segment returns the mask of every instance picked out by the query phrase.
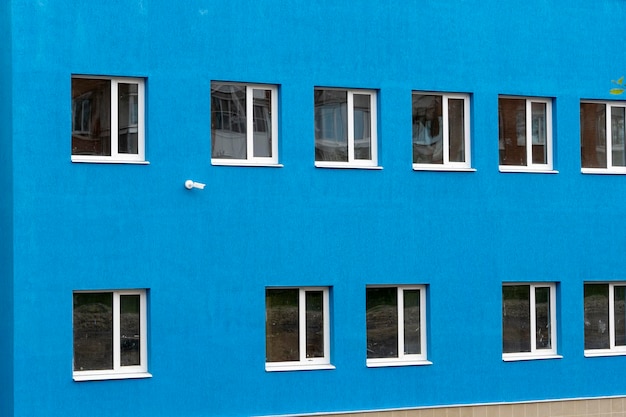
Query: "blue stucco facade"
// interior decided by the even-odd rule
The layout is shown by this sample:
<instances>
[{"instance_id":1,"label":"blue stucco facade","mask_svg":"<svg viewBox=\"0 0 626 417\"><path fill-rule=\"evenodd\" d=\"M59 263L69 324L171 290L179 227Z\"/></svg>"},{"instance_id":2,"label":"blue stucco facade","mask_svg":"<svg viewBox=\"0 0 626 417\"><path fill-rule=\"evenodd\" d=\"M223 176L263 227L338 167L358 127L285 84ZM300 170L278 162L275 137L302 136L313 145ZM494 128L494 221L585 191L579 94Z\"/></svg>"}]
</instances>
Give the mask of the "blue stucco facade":
<instances>
[{"instance_id":1,"label":"blue stucco facade","mask_svg":"<svg viewBox=\"0 0 626 417\"><path fill-rule=\"evenodd\" d=\"M626 280L624 211L626 176L581 174L580 99L609 99L610 81L626 72L626 1L534 0L504 6L501 1L292 1L229 1L101 0L68 4L45 0L11 0L0 3L0 229L0 333L0 387L0 416L77 416L89 409L92 416L252 416L626 395L621 369L626 368L626 356L584 358L583 282L598 280ZM82 382L72 380L72 291L127 288L148 289L149 378ZM146 77L146 164L72 163L70 159L71 79L72 74ZM210 89L212 80L276 84L279 94L279 168L220 166L211 165ZM272 372L265 371L265 288L269 286L328 286L331 290L331 370ZM313 87L371 88L378 92L379 170L315 168ZM366 368L365 286L371 284L425 284L428 289L428 358L433 365ZM470 93L471 100L472 172L413 171L411 167L411 92L415 90ZM558 359L506 362L502 360L502 282L557 282ZM498 171L498 96L502 94L553 98L554 174L504 173ZM207 184L204 190L186 190L182 184L190 178Z\"/></svg>"}]
</instances>

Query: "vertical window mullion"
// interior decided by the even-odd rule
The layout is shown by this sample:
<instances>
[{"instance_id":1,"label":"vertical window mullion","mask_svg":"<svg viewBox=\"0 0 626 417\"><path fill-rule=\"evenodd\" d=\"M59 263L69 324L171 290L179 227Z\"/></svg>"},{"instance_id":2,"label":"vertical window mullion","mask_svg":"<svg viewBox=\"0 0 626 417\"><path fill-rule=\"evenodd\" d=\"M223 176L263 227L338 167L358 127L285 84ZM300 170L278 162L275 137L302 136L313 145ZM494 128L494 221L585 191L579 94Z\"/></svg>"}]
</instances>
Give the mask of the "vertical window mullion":
<instances>
[{"instance_id":1,"label":"vertical window mullion","mask_svg":"<svg viewBox=\"0 0 626 417\"><path fill-rule=\"evenodd\" d=\"M246 159L250 160L254 159L254 123L253 90L253 86L246 86L246 151Z\"/></svg>"},{"instance_id":2,"label":"vertical window mullion","mask_svg":"<svg viewBox=\"0 0 626 417\"><path fill-rule=\"evenodd\" d=\"M347 93L347 124L348 158L348 162L353 162L355 158L355 152L354 145L355 147L354 136L354 105L353 92L349 91Z\"/></svg>"},{"instance_id":3,"label":"vertical window mullion","mask_svg":"<svg viewBox=\"0 0 626 417\"><path fill-rule=\"evenodd\" d=\"M118 292L114 292L113 295L113 369L118 371L121 367L120 334L120 319L121 315L120 308L121 308L120 301L120 295Z\"/></svg>"},{"instance_id":4,"label":"vertical window mullion","mask_svg":"<svg viewBox=\"0 0 626 417\"><path fill-rule=\"evenodd\" d=\"M551 346L551 350L556 353L557 344L556 323L556 285L552 285L549 287L550 295L549 299L550 301L550 312L549 316L550 324L549 322L550 328Z\"/></svg>"},{"instance_id":5,"label":"vertical window mullion","mask_svg":"<svg viewBox=\"0 0 626 417\"><path fill-rule=\"evenodd\" d=\"M535 295L536 286L532 285L530 287L530 318L530 350L532 353L536 352L536 299Z\"/></svg>"},{"instance_id":6,"label":"vertical window mullion","mask_svg":"<svg viewBox=\"0 0 626 417\"><path fill-rule=\"evenodd\" d=\"M299 293L298 305L299 327L299 357L301 362L306 361L306 342L307 338L306 331L306 290L300 288Z\"/></svg>"},{"instance_id":7,"label":"vertical window mullion","mask_svg":"<svg viewBox=\"0 0 626 417\"><path fill-rule=\"evenodd\" d=\"M324 343L324 359L329 362L330 358L330 317L329 296L329 292L327 288L324 288L322 294L322 300L323 304L322 308L323 314L323 321Z\"/></svg>"},{"instance_id":8,"label":"vertical window mullion","mask_svg":"<svg viewBox=\"0 0 626 417\"><path fill-rule=\"evenodd\" d=\"M370 155L372 161L378 161L378 154L377 121L377 100L378 94L370 93L370 150L371 154Z\"/></svg>"},{"instance_id":9,"label":"vertical window mullion","mask_svg":"<svg viewBox=\"0 0 626 417\"><path fill-rule=\"evenodd\" d=\"M147 303L146 296L145 292L141 292L139 300L140 300L140 360L140 365L142 368L147 370L147 309L146 305Z\"/></svg>"},{"instance_id":10,"label":"vertical window mullion","mask_svg":"<svg viewBox=\"0 0 626 417\"><path fill-rule=\"evenodd\" d=\"M278 148L278 91L276 86L270 87L271 95L271 111L272 113L270 118L271 124L272 152L272 156L277 162Z\"/></svg>"},{"instance_id":11,"label":"vertical window mullion","mask_svg":"<svg viewBox=\"0 0 626 417\"><path fill-rule=\"evenodd\" d=\"M449 164L449 156L450 152L449 139L449 101L448 103L449 97L445 95L442 95L442 129L442 133L443 151L442 149L443 157L443 164L445 165Z\"/></svg>"},{"instance_id":12,"label":"vertical window mullion","mask_svg":"<svg viewBox=\"0 0 626 417\"><path fill-rule=\"evenodd\" d=\"M397 287L397 321L398 349L398 358L400 359L404 357L404 353L405 351L404 347L405 343L404 324L404 291L402 287Z\"/></svg>"},{"instance_id":13,"label":"vertical window mullion","mask_svg":"<svg viewBox=\"0 0 626 417\"><path fill-rule=\"evenodd\" d=\"M533 148L532 125L532 104L533 104L532 100L526 100L526 139L525 137L526 145L526 162L528 167L534 165L532 157Z\"/></svg>"},{"instance_id":14,"label":"vertical window mullion","mask_svg":"<svg viewBox=\"0 0 626 417\"><path fill-rule=\"evenodd\" d=\"M609 284L608 308L609 310L608 318L609 326L609 348L612 349L616 348L615 341L615 318L614 312L615 306L614 299L615 295L614 288L614 284Z\"/></svg>"},{"instance_id":15,"label":"vertical window mullion","mask_svg":"<svg viewBox=\"0 0 626 417\"><path fill-rule=\"evenodd\" d=\"M138 138L138 152L139 156L142 160L145 159L145 123L144 119L145 115L145 87L143 81L137 80L138 90L137 102L138 108L137 120Z\"/></svg>"},{"instance_id":16,"label":"vertical window mullion","mask_svg":"<svg viewBox=\"0 0 626 417\"><path fill-rule=\"evenodd\" d=\"M110 136L111 156L119 157L119 113L119 99L118 84L117 80L111 80L111 100L110 98L111 111L110 115L111 119Z\"/></svg>"}]
</instances>

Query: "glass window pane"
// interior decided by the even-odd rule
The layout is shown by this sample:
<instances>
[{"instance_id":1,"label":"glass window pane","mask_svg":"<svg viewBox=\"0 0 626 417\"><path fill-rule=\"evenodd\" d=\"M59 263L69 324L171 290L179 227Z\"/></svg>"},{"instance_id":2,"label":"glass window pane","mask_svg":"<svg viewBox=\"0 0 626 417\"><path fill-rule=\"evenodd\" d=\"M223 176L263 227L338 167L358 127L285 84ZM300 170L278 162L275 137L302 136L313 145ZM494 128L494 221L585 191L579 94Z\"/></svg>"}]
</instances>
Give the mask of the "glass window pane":
<instances>
[{"instance_id":1,"label":"glass window pane","mask_svg":"<svg viewBox=\"0 0 626 417\"><path fill-rule=\"evenodd\" d=\"M581 130L581 153L582 167L589 168L607 168L606 143L606 108L605 104L599 103L580 103Z\"/></svg>"},{"instance_id":2,"label":"glass window pane","mask_svg":"<svg viewBox=\"0 0 626 417\"><path fill-rule=\"evenodd\" d=\"M532 160L533 164L547 164L547 126L546 103L542 103L532 102L531 107L532 133Z\"/></svg>"},{"instance_id":3,"label":"glass window pane","mask_svg":"<svg viewBox=\"0 0 626 417\"><path fill-rule=\"evenodd\" d=\"M443 164L442 117L442 97L438 95L431 95L413 94L412 99L412 122L413 152L413 163Z\"/></svg>"},{"instance_id":4,"label":"glass window pane","mask_svg":"<svg viewBox=\"0 0 626 417\"><path fill-rule=\"evenodd\" d=\"M394 286L390 288L366 288L366 316L367 338L367 358L394 358L398 357L398 317L397 290Z\"/></svg>"},{"instance_id":5,"label":"glass window pane","mask_svg":"<svg viewBox=\"0 0 626 417\"><path fill-rule=\"evenodd\" d=\"M449 162L465 162L465 128L464 99L448 99L448 110L449 142Z\"/></svg>"},{"instance_id":6,"label":"glass window pane","mask_svg":"<svg viewBox=\"0 0 626 417\"><path fill-rule=\"evenodd\" d=\"M552 346L551 342L551 326L550 319L551 315L550 294L550 288L546 287L535 288L535 306L536 318L535 322L536 326L536 349L551 349Z\"/></svg>"},{"instance_id":7,"label":"glass window pane","mask_svg":"<svg viewBox=\"0 0 626 417\"><path fill-rule=\"evenodd\" d=\"M421 354L421 340L420 336L421 332L420 325L420 290L414 289L416 290L403 290L404 306L404 354Z\"/></svg>"},{"instance_id":8,"label":"glass window pane","mask_svg":"<svg viewBox=\"0 0 626 417\"><path fill-rule=\"evenodd\" d=\"M272 115L271 111L272 107L272 95L270 90L253 89L253 110L254 114L253 125L253 153L255 157L272 157Z\"/></svg>"},{"instance_id":9,"label":"glass window pane","mask_svg":"<svg viewBox=\"0 0 626 417\"><path fill-rule=\"evenodd\" d=\"M499 161L500 165L507 165L526 166L526 99L517 99L499 98Z\"/></svg>"},{"instance_id":10,"label":"glass window pane","mask_svg":"<svg viewBox=\"0 0 626 417\"><path fill-rule=\"evenodd\" d=\"M74 370L77 371L113 369L113 293L74 293L73 298L73 335L74 357Z\"/></svg>"},{"instance_id":11,"label":"glass window pane","mask_svg":"<svg viewBox=\"0 0 626 417\"><path fill-rule=\"evenodd\" d=\"M626 318L625 307L626 291L626 287L622 286L614 286L614 315L615 337L615 346L626 346Z\"/></svg>"},{"instance_id":12,"label":"glass window pane","mask_svg":"<svg viewBox=\"0 0 626 417\"><path fill-rule=\"evenodd\" d=\"M72 78L72 155L86 155L111 156L111 84L109 80L94 79Z\"/></svg>"},{"instance_id":13,"label":"glass window pane","mask_svg":"<svg viewBox=\"0 0 626 417\"><path fill-rule=\"evenodd\" d=\"M611 107L611 130L612 152L612 166L626 166L626 154L624 148L624 137L625 127L624 123L625 115L625 107Z\"/></svg>"},{"instance_id":14,"label":"glass window pane","mask_svg":"<svg viewBox=\"0 0 626 417\"><path fill-rule=\"evenodd\" d=\"M305 295L306 315L306 358L315 358L324 357L324 325L323 302L323 291L306 291Z\"/></svg>"},{"instance_id":15,"label":"glass window pane","mask_svg":"<svg viewBox=\"0 0 626 417\"><path fill-rule=\"evenodd\" d=\"M610 346L609 329L609 288L608 284L586 284L584 288L584 343L585 349L608 349Z\"/></svg>"},{"instance_id":16,"label":"glass window pane","mask_svg":"<svg viewBox=\"0 0 626 417\"><path fill-rule=\"evenodd\" d=\"M371 160L371 96L366 94L353 94L354 116L354 148L355 159L360 160Z\"/></svg>"},{"instance_id":17,"label":"glass window pane","mask_svg":"<svg viewBox=\"0 0 626 417\"><path fill-rule=\"evenodd\" d=\"M299 293L298 289L268 289L266 292L266 362L298 361L300 359L299 354L299 312L298 305Z\"/></svg>"},{"instance_id":18,"label":"glass window pane","mask_svg":"<svg viewBox=\"0 0 626 417\"><path fill-rule=\"evenodd\" d=\"M530 321L530 286L526 285L519 285L515 286L503 286L503 353L522 352L531 352Z\"/></svg>"},{"instance_id":19,"label":"glass window pane","mask_svg":"<svg viewBox=\"0 0 626 417\"><path fill-rule=\"evenodd\" d=\"M242 85L236 85L212 82L211 85L211 120L212 158L237 159L247 159L247 140L246 87Z\"/></svg>"},{"instance_id":20,"label":"glass window pane","mask_svg":"<svg viewBox=\"0 0 626 417\"><path fill-rule=\"evenodd\" d=\"M140 335L140 295L120 295L120 340L121 366L127 366L140 365L140 346L141 342Z\"/></svg>"},{"instance_id":21,"label":"glass window pane","mask_svg":"<svg viewBox=\"0 0 626 417\"><path fill-rule=\"evenodd\" d=\"M125 154L138 154L138 84L118 83L118 95L119 99L118 108L118 123L119 127L118 146L118 152Z\"/></svg>"},{"instance_id":22,"label":"glass window pane","mask_svg":"<svg viewBox=\"0 0 626 417\"><path fill-rule=\"evenodd\" d=\"M315 100L314 104L315 110L315 161L339 161L348 162L347 115L347 91L315 89Z\"/></svg>"}]
</instances>

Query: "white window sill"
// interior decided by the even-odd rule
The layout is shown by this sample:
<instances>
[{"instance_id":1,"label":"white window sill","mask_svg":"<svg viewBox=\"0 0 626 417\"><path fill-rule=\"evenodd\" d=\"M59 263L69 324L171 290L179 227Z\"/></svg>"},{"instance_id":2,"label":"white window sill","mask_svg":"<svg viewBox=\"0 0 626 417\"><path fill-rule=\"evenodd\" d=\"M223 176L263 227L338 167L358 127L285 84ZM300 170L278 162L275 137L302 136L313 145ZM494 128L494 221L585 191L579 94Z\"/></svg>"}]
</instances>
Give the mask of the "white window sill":
<instances>
[{"instance_id":1,"label":"white window sill","mask_svg":"<svg viewBox=\"0 0 626 417\"><path fill-rule=\"evenodd\" d=\"M281 168L285 165L276 163L257 162L242 160L225 160L211 159L211 165L216 166L227 166L250 167L264 167L277 168Z\"/></svg>"},{"instance_id":2,"label":"white window sill","mask_svg":"<svg viewBox=\"0 0 626 417\"><path fill-rule=\"evenodd\" d=\"M77 382L86 381L110 380L125 379L130 379L151 378L152 376L150 373L146 372L120 373L102 373L80 372L75 372L73 375L73 380Z\"/></svg>"},{"instance_id":3,"label":"white window sill","mask_svg":"<svg viewBox=\"0 0 626 417\"><path fill-rule=\"evenodd\" d=\"M519 354L510 354L502 355L502 359L504 362L525 361L534 360L557 359L562 359L564 356L552 353L540 354L521 353Z\"/></svg>"},{"instance_id":4,"label":"white window sill","mask_svg":"<svg viewBox=\"0 0 626 417\"><path fill-rule=\"evenodd\" d=\"M267 362L265 368L266 372L298 371L319 370L332 370L336 369L334 365L328 364L273 364L269 364Z\"/></svg>"},{"instance_id":5,"label":"white window sill","mask_svg":"<svg viewBox=\"0 0 626 417\"><path fill-rule=\"evenodd\" d=\"M315 161L315 167L320 168L343 169L355 169L378 170L382 170L383 168L382 166L370 165L360 165L347 163L327 162L319 161Z\"/></svg>"},{"instance_id":6,"label":"white window sill","mask_svg":"<svg viewBox=\"0 0 626 417\"><path fill-rule=\"evenodd\" d=\"M625 356L626 354L626 350L618 350L602 349L599 349L595 350L585 350L584 352L584 356L587 357L596 357L617 356Z\"/></svg>"},{"instance_id":7,"label":"white window sill","mask_svg":"<svg viewBox=\"0 0 626 417\"><path fill-rule=\"evenodd\" d=\"M433 171L456 172L474 172L478 171L474 168L468 167L460 167L432 164L427 165L421 164L413 164L412 169L415 171Z\"/></svg>"},{"instance_id":8,"label":"white window sill","mask_svg":"<svg viewBox=\"0 0 626 417\"><path fill-rule=\"evenodd\" d=\"M404 360L388 359L390 360L371 361L367 361L366 365L368 368L387 367L414 366L432 365L432 362L427 360Z\"/></svg>"},{"instance_id":9,"label":"white window sill","mask_svg":"<svg viewBox=\"0 0 626 417\"><path fill-rule=\"evenodd\" d=\"M130 164L149 165L150 163L149 161L141 160L133 160L117 159L113 159L109 157L101 157L101 158L74 156L74 154L71 158L71 162L76 163L86 163L109 164Z\"/></svg>"},{"instance_id":10,"label":"white window sill","mask_svg":"<svg viewBox=\"0 0 626 417\"><path fill-rule=\"evenodd\" d=\"M552 169L542 168L533 168L525 166L499 166L499 171L503 173L527 173L550 174L557 174L560 172Z\"/></svg>"},{"instance_id":11,"label":"white window sill","mask_svg":"<svg viewBox=\"0 0 626 417\"><path fill-rule=\"evenodd\" d=\"M610 175L626 175L626 169L622 169L610 168L609 169L603 168L581 168L581 173L586 174Z\"/></svg>"}]
</instances>

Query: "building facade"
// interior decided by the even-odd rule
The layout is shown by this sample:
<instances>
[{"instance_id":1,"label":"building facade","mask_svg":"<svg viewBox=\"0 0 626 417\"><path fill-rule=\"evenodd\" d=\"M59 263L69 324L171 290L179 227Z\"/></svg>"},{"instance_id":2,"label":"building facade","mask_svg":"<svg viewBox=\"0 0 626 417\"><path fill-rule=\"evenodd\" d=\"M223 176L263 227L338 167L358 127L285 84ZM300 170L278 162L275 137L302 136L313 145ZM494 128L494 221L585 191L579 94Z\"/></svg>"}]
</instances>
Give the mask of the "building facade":
<instances>
[{"instance_id":1,"label":"building facade","mask_svg":"<svg viewBox=\"0 0 626 417\"><path fill-rule=\"evenodd\" d=\"M626 235L623 223L626 190L625 101L608 93L612 82L626 70L625 1L531 0L521 3L459 1L345 2L100 0L69 5L46 0L10 0L0 3L0 286L0 416L256 416L345 414L412 417L434 415L624 415L626 390L621 370L626 368Z\"/></svg>"}]
</instances>

